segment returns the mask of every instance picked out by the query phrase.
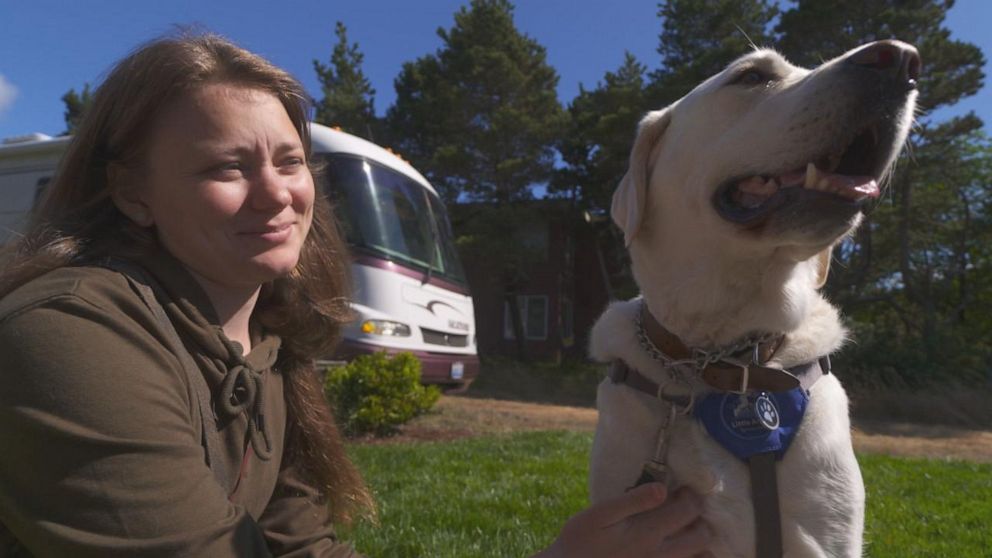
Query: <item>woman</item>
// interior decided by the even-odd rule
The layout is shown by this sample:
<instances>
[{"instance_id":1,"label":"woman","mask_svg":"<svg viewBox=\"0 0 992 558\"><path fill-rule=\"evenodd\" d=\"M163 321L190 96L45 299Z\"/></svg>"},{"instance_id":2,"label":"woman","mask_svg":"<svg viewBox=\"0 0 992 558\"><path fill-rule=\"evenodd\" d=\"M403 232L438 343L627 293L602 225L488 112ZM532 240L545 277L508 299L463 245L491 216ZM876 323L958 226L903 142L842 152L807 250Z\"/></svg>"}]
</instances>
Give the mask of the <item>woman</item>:
<instances>
[{"instance_id":1,"label":"woman","mask_svg":"<svg viewBox=\"0 0 992 558\"><path fill-rule=\"evenodd\" d=\"M313 358L328 352L348 314L346 295L348 255L309 169L308 97L298 82L266 61L213 35L153 41L118 63L101 86L65 156L56 179L24 238L6 254L0 286L0 448L0 552L61 556L353 556L355 551L335 538L331 524L372 512L373 503L361 477L347 458L314 370ZM654 552L664 534L681 529L699 513L691 495L660 507L664 490L649 486L574 518L545 556L574 556L603 543L611 556L625 544L648 544ZM679 540L694 540L690 529Z\"/></svg>"}]
</instances>

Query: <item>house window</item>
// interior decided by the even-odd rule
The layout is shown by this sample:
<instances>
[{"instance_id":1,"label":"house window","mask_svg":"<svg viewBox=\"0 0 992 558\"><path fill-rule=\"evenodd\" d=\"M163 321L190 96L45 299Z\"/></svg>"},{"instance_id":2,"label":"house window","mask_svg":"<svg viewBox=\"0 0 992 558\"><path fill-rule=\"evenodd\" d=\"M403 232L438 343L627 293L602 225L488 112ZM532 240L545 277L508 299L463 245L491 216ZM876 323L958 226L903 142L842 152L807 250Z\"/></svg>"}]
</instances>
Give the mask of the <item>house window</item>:
<instances>
[{"instance_id":1,"label":"house window","mask_svg":"<svg viewBox=\"0 0 992 558\"><path fill-rule=\"evenodd\" d=\"M517 302L520 312L524 336L528 340L545 340L548 336L548 297L544 295L521 295L517 297ZM504 338L510 340L515 339L511 314L509 304L504 302Z\"/></svg>"}]
</instances>

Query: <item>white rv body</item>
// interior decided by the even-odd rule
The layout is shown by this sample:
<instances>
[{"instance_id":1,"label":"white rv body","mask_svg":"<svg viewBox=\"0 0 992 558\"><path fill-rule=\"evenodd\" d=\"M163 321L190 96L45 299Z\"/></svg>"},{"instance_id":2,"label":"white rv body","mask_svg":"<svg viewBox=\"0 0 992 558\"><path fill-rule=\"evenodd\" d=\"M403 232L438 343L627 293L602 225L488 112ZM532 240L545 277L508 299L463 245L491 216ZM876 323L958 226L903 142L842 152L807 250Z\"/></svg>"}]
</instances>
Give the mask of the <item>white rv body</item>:
<instances>
[{"instance_id":1,"label":"white rv body","mask_svg":"<svg viewBox=\"0 0 992 558\"><path fill-rule=\"evenodd\" d=\"M43 194L56 169L70 138L66 137L53 138L42 134L31 135L8 139L0 143L0 244L7 243L23 231L31 212Z\"/></svg>"},{"instance_id":2,"label":"white rv body","mask_svg":"<svg viewBox=\"0 0 992 558\"><path fill-rule=\"evenodd\" d=\"M461 385L476 376L479 370L473 302L456 252L448 218L438 194L425 178L406 161L377 145L352 135L314 124L311 128L314 157L325 163L320 179L331 198L353 255L353 307L361 317L346 328L338 356L346 359L359 354L383 350L391 353L402 351L412 352L421 361L423 381ZM387 325L379 331L370 332L369 322L380 322Z\"/></svg>"}]
</instances>

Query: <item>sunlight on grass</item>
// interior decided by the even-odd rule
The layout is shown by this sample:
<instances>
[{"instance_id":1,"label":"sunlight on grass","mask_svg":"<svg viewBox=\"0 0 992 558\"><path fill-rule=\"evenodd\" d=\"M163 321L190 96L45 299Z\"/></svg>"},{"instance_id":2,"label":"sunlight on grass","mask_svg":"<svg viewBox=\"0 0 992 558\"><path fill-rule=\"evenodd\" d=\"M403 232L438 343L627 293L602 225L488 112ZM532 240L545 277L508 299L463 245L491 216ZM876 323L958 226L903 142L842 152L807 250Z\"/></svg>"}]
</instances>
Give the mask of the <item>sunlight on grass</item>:
<instances>
[{"instance_id":1,"label":"sunlight on grass","mask_svg":"<svg viewBox=\"0 0 992 558\"><path fill-rule=\"evenodd\" d=\"M905 459L874 455L859 455L867 490L868 506L866 530L867 555L873 558L946 557L992 557L992 465L961 462L946 462L935 460Z\"/></svg>"},{"instance_id":2,"label":"sunlight on grass","mask_svg":"<svg viewBox=\"0 0 992 558\"><path fill-rule=\"evenodd\" d=\"M588 452L591 438L588 434L531 432L505 436L477 438L449 443L431 443L353 447L352 453L373 489L380 504L381 527L361 526L352 534L343 533L344 537L353 539L361 552L373 557L447 557L456 558L509 556L524 557L552 542L566 518L585 507Z\"/></svg>"},{"instance_id":3,"label":"sunlight on grass","mask_svg":"<svg viewBox=\"0 0 992 558\"><path fill-rule=\"evenodd\" d=\"M566 519L586 506L588 461L591 433L528 432L510 435L475 438L446 443L425 443L351 447L351 453L372 487L380 504L381 526L361 525L341 536L354 541L359 551L370 557L393 558L436 557L441 558L526 557L552 542ZM992 533L989 526L992 515L992 465L861 455L860 459L868 493L866 536L868 556L873 558L936 557L992 557Z\"/></svg>"}]
</instances>

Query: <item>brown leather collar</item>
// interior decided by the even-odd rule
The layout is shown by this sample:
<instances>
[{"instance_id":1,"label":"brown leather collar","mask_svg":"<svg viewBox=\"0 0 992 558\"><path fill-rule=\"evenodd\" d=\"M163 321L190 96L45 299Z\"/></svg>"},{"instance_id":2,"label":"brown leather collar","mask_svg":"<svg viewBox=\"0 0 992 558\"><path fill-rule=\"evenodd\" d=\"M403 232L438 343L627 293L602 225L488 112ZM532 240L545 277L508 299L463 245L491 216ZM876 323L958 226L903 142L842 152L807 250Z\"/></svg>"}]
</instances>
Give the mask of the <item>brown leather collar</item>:
<instances>
[{"instance_id":1,"label":"brown leather collar","mask_svg":"<svg viewBox=\"0 0 992 558\"><path fill-rule=\"evenodd\" d=\"M668 330L657 321L645 305L641 305L641 316L642 324L649 340L661 351L674 359L679 360L693 357L693 351L683 343L680 338ZM760 362L768 362L780 346L784 339L784 334L759 344L759 354Z\"/></svg>"},{"instance_id":2,"label":"brown leather collar","mask_svg":"<svg viewBox=\"0 0 992 558\"><path fill-rule=\"evenodd\" d=\"M739 354L714 363L707 364L701 371L701 379L714 389L742 393L750 389L776 392L789 390L799 386L800 382L796 376L781 368L765 366L784 341L785 335L780 335L758 344L757 359L751 349L746 349ZM693 352L681 339L658 322L643 303L640 310L642 326L648 339L658 350L675 360L687 359L694 356Z\"/></svg>"},{"instance_id":3,"label":"brown leather collar","mask_svg":"<svg viewBox=\"0 0 992 558\"><path fill-rule=\"evenodd\" d=\"M618 359L613 362L608 372L608 376L612 383L622 383L634 389L650 396L659 398L684 407L691 403L691 397L686 397L680 394L666 394L660 384L656 383ZM791 376L797 378L799 387L807 391L823 376L831 373L831 362L828 354L813 361L793 367L789 371ZM762 391L777 391L762 388L752 384L746 388ZM738 391L736 390L723 390L718 387L714 389L722 391ZM788 388L780 391L786 391L793 388Z\"/></svg>"}]
</instances>

